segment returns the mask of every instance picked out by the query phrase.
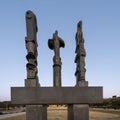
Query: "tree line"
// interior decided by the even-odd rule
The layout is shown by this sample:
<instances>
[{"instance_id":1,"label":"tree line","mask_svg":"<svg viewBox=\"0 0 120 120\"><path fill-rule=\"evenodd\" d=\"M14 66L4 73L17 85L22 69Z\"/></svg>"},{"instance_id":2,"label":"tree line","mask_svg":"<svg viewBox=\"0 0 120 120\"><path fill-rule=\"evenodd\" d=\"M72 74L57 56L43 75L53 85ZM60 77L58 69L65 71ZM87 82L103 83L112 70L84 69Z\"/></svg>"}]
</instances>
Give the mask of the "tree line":
<instances>
[{"instance_id":1,"label":"tree line","mask_svg":"<svg viewBox=\"0 0 120 120\"><path fill-rule=\"evenodd\" d=\"M112 98L105 98L103 99L103 103L95 104L90 104L91 107L97 107L106 109L109 108L107 109L111 108L116 109L120 109L120 97L113 96Z\"/></svg>"}]
</instances>

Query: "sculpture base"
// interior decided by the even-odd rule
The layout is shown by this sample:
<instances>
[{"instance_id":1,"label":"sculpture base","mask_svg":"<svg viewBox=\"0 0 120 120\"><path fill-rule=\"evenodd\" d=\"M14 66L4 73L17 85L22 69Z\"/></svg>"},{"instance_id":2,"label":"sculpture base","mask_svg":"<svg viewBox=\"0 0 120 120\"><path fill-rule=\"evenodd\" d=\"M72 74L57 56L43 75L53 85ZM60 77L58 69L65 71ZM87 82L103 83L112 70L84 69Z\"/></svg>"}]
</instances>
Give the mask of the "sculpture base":
<instances>
[{"instance_id":1,"label":"sculpture base","mask_svg":"<svg viewBox=\"0 0 120 120\"><path fill-rule=\"evenodd\" d=\"M47 106L39 105L27 105L26 110L26 120L47 120Z\"/></svg>"},{"instance_id":2,"label":"sculpture base","mask_svg":"<svg viewBox=\"0 0 120 120\"><path fill-rule=\"evenodd\" d=\"M11 90L11 100L12 104L30 105L35 105L44 104L48 105L49 104L80 104L97 103L102 103L103 99L103 96L102 87L12 87Z\"/></svg>"},{"instance_id":3,"label":"sculpture base","mask_svg":"<svg viewBox=\"0 0 120 120\"><path fill-rule=\"evenodd\" d=\"M76 86L81 87L88 87L88 81L79 81Z\"/></svg>"},{"instance_id":4,"label":"sculpture base","mask_svg":"<svg viewBox=\"0 0 120 120\"><path fill-rule=\"evenodd\" d=\"M25 79L25 87L40 87L40 85L38 79Z\"/></svg>"},{"instance_id":5,"label":"sculpture base","mask_svg":"<svg viewBox=\"0 0 120 120\"><path fill-rule=\"evenodd\" d=\"M78 105L74 105L73 108L73 112L74 120L89 120L89 105L87 104L76 104ZM81 87L88 87L88 81L81 80L83 81L79 81L76 86Z\"/></svg>"},{"instance_id":6,"label":"sculpture base","mask_svg":"<svg viewBox=\"0 0 120 120\"><path fill-rule=\"evenodd\" d=\"M87 105L82 105L78 104L80 105L73 105L73 109L74 113L73 111L74 115L74 120L89 120L89 106Z\"/></svg>"}]
</instances>

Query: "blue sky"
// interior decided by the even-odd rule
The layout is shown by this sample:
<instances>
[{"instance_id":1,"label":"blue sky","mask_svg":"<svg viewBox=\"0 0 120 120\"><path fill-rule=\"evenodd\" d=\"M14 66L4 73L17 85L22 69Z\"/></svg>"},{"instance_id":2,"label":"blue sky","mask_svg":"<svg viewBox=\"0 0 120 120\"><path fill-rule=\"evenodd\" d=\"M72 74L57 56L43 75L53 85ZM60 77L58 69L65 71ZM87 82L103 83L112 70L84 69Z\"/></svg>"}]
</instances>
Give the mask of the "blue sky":
<instances>
[{"instance_id":1,"label":"blue sky","mask_svg":"<svg viewBox=\"0 0 120 120\"><path fill-rule=\"evenodd\" d=\"M26 27L25 20L25 12L28 10L32 10L36 14L38 26L38 32L37 36L38 44L38 73L39 79L41 86L52 86L53 82L53 71L52 67L53 63L52 59L54 54L48 47L47 43L49 38L52 38L52 34L57 30L60 37L64 40L65 44L65 48L61 48L62 70L62 86L74 86L76 83L76 79L74 75L76 66L74 62L75 56L75 35L77 28L77 24L81 19L83 22L83 33L85 41L85 48L87 53L86 60L86 79L89 83L89 86L103 86L104 92L104 97L110 97L114 95L120 96L120 63L119 65L120 59L120 1L118 0L56 0L50 0L52 1L44 0L39 1L21 0L0 0L0 16L1 14L0 23L0 56L1 54L0 65L0 101L6 100L10 100L10 86L24 86L24 79L26 79L26 65L27 61L25 57L27 52L25 46Z\"/></svg>"}]
</instances>

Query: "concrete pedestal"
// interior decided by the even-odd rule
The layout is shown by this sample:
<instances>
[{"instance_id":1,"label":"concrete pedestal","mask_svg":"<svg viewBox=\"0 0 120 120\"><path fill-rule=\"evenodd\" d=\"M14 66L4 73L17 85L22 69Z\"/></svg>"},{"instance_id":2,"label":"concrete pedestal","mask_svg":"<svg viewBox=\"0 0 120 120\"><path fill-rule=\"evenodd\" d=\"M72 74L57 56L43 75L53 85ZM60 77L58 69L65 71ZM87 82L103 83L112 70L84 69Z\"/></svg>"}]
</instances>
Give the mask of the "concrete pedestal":
<instances>
[{"instance_id":1,"label":"concrete pedestal","mask_svg":"<svg viewBox=\"0 0 120 120\"><path fill-rule=\"evenodd\" d=\"M68 116L67 114L68 120L74 120L74 116L73 112L74 114L73 109L73 104L69 104L68 107Z\"/></svg>"},{"instance_id":2,"label":"concrete pedestal","mask_svg":"<svg viewBox=\"0 0 120 120\"><path fill-rule=\"evenodd\" d=\"M74 116L74 120L89 120L89 106L87 105L73 105Z\"/></svg>"},{"instance_id":3,"label":"concrete pedestal","mask_svg":"<svg viewBox=\"0 0 120 120\"><path fill-rule=\"evenodd\" d=\"M47 120L47 107L42 105L27 105L26 110L26 120Z\"/></svg>"},{"instance_id":4,"label":"concrete pedestal","mask_svg":"<svg viewBox=\"0 0 120 120\"><path fill-rule=\"evenodd\" d=\"M102 91L102 87L12 87L11 90L11 100L12 104L30 105L41 105L64 104L84 104L101 103L103 101L102 96L103 98Z\"/></svg>"},{"instance_id":5,"label":"concrete pedestal","mask_svg":"<svg viewBox=\"0 0 120 120\"><path fill-rule=\"evenodd\" d=\"M68 106L68 120L89 120L89 106L84 104L95 103L101 103L103 100L103 91L102 87L89 87L82 85L84 86L72 87L39 87L33 86L35 87L30 86L22 87L12 87L11 90L11 98L12 104L16 104L27 105L26 112L26 120L47 120L47 106L45 105L60 104L67 104ZM30 83L31 85L33 84L31 83Z\"/></svg>"},{"instance_id":6,"label":"concrete pedestal","mask_svg":"<svg viewBox=\"0 0 120 120\"><path fill-rule=\"evenodd\" d=\"M88 87L88 81L79 81L76 86L81 87Z\"/></svg>"},{"instance_id":7,"label":"concrete pedestal","mask_svg":"<svg viewBox=\"0 0 120 120\"><path fill-rule=\"evenodd\" d=\"M68 105L68 120L89 120L89 106L87 105L83 105L77 104L75 105Z\"/></svg>"},{"instance_id":8,"label":"concrete pedestal","mask_svg":"<svg viewBox=\"0 0 120 120\"><path fill-rule=\"evenodd\" d=\"M85 104L77 104L79 105L74 105L73 108L74 116L74 120L89 120L89 105ZM88 81L79 81L76 86L79 87L88 87Z\"/></svg>"},{"instance_id":9,"label":"concrete pedestal","mask_svg":"<svg viewBox=\"0 0 120 120\"><path fill-rule=\"evenodd\" d=\"M25 79L25 87L40 87L39 81L36 79Z\"/></svg>"}]
</instances>

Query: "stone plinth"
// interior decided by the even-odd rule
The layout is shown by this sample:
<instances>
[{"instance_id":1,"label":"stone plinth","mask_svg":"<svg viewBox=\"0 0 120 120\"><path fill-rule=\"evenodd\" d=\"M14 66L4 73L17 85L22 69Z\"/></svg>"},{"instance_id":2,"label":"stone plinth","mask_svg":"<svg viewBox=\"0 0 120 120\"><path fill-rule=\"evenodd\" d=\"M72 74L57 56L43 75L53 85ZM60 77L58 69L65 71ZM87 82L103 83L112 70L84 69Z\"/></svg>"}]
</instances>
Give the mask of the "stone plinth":
<instances>
[{"instance_id":1,"label":"stone plinth","mask_svg":"<svg viewBox=\"0 0 120 120\"><path fill-rule=\"evenodd\" d=\"M74 105L73 108L73 112L74 120L89 120L89 105L87 104L81 104L77 105ZM78 81L78 82L76 86L79 87L88 87L88 81L82 80L83 81Z\"/></svg>"},{"instance_id":2,"label":"stone plinth","mask_svg":"<svg viewBox=\"0 0 120 120\"><path fill-rule=\"evenodd\" d=\"M26 120L47 120L47 107L42 105L27 105L26 112Z\"/></svg>"},{"instance_id":3,"label":"stone plinth","mask_svg":"<svg viewBox=\"0 0 120 120\"><path fill-rule=\"evenodd\" d=\"M88 81L79 81L76 86L83 87L87 87L88 85Z\"/></svg>"},{"instance_id":4,"label":"stone plinth","mask_svg":"<svg viewBox=\"0 0 120 120\"><path fill-rule=\"evenodd\" d=\"M12 87L11 90L11 99L13 104L24 104L29 105L46 104L80 104L97 103L101 103L103 100L103 92L102 87L36 87Z\"/></svg>"},{"instance_id":5,"label":"stone plinth","mask_svg":"<svg viewBox=\"0 0 120 120\"><path fill-rule=\"evenodd\" d=\"M36 79L25 79L25 87L39 87L40 85L38 80Z\"/></svg>"},{"instance_id":6,"label":"stone plinth","mask_svg":"<svg viewBox=\"0 0 120 120\"><path fill-rule=\"evenodd\" d=\"M89 120L89 106L87 105L73 105L73 108L74 120Z\"/></svg>"}]
</instances>

